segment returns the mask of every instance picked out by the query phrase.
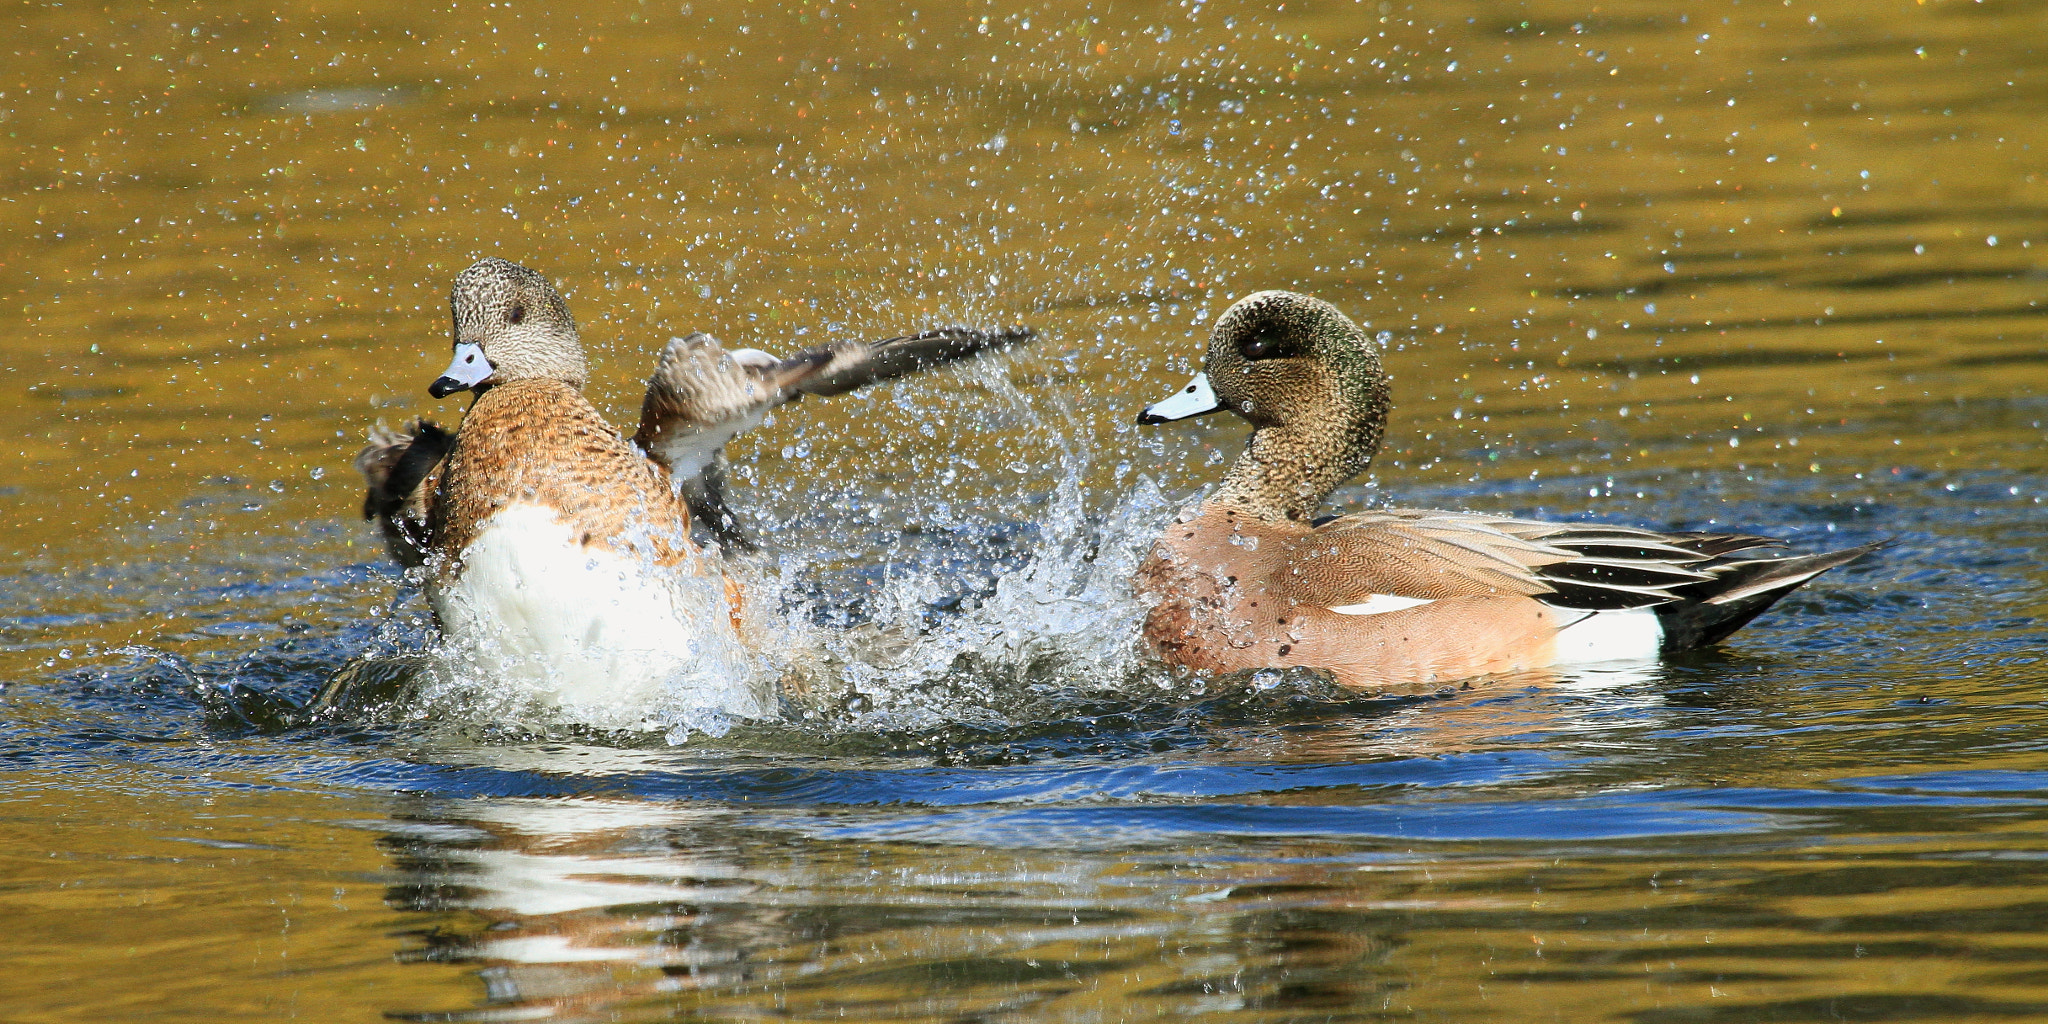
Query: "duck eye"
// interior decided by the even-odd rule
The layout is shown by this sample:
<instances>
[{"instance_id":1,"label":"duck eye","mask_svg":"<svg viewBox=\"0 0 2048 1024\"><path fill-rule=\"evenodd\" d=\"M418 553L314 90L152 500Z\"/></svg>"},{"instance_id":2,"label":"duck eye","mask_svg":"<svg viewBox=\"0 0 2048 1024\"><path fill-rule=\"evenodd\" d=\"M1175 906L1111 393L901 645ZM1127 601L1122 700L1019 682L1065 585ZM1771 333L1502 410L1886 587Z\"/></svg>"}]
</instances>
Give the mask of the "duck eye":
<instances>
[{"instance_id":1,"label":"duck eye","mask_svg":"<svg viewBox=\"0 0 2048 1024\"><path fill-rule=\"evenodd\" d=\"M1281 358L1289 358L1303 354L1303 347L1291 337L1263 331L1245 338L1239 345L1239 351L1245 359L1253 361Z\"/></svg>"},{"instance_id":2,"label":"duck eye","mask_svg":"<svg viewBox=\"0 0 2048 1024\"><path fill-rule=\"evenodd\" d=\"M510 323L514 325L520 324L524 319L526 312L525 308L523 304L514 304L510 309L507 315Z\"/></svg>"}]
</instances>

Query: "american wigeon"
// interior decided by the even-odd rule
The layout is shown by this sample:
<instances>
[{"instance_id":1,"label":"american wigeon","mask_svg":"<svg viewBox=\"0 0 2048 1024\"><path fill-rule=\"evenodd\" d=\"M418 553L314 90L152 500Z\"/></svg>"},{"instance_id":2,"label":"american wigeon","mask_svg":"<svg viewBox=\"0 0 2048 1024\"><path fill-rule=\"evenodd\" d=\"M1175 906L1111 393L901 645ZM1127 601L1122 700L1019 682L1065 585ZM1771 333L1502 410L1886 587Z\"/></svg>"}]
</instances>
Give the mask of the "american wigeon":
<instances>
[{"instance_id":1,"label":"american wigeon","mask_svg":"<svg viewBox=\"0 0 2048 1024\"><path fill-rule=\"evenodd\" d=\"M457 276L452 292L454 361L428 390L439 399L468 389L477 396L454 435L419 420L403 432L379 430L357 461L370 485L364 514L378 519L396 559L424 567L427 594L451 647L495 676L521 683L531 695L564 706L603 708L668 687L694 690L690 703L748 717L764 712L764 697L748 686L739 635L744 600L717 560L707 558L690 540L690 503L680 482L714 465L723 442L814 382L827 395L834 377L851 387L1020 339L1029 332L951 332L945 337L845 343L788 360L724 351L703 337L671 341L649 385L636 445L607 423L582 395L588 373L576 325L558 291L542 275L503 259L482 259ZM761 389L756 403L729 403L728 413L750 417L736 426L706 411L706 384L722 380Z\"/></svg>"},{"instance_id":2,"label":"american wigeon","mask_svg":"<svg viewBox=\"0 0 2048 1024\"><path fill-rule=\"evenodd\" d=\"M1376 344L1338 308L1304 294L1269 290L1244 297L1219 316L1208 341L1204 371L1179 393L1142 411L1139 424L1162 423L1229 409L1255 426L1245 449L1215 492L1168 527L1138 571L1138 588L1153 604L1144 634L1165 661L1193 670L1221 671L1298 666L1330 670L1346 686L1388 687L1560 665L1643 658L1720 641L1803 582L1872 551L1878 544L1798 557L1750 557L1777 540L1733 534L1667 533L1598 524L1551 523L1446 511L1379 510L1315 519L1315 509L1333 489L1365 470L1381 444L1390 394Z\"/></svg>"},{"instance_id":3,"label":"american wigeon","mask_svg":"<svg viewBox=\"0 0 2048 1024\"><path fill-rule=\"evenodd\" d=\"M763 714L766 699L748 684L735 614L737 598L717 561L705 558L689 539L689 516L666 468L632 445L584 398L587 367L574 321L556 289L539 273L503 260L486 258L458 274L451 294L454 360L428 390L437 398L468 389L476 396L452 440L439 432L416 428L410 446L426 446L422 456L363 456L359 463L393 468L382 481L372 477L372 501L396 514L386 539L424 560L427 595L452 653L535 699L567 708L591 710L687 688L691 703L745 717ZM431 461L435 446L446 451L403 499L403 479Z\"/></svg>"},{"instance_id":4,"label":"american wigeon","mask_svg":"<svg viewBox=\"0 0 2048 1024\"><path fill-rule=\"evenodd\" d=\"M709 527L726 551L752 551L757 547L724 498L724 446L736 435L759 425L770 411L808 395L828 397L1023 342L1034 334L1022 326L992 331L955 327L875 341L842 341L782 358L751 348L728 351L715 339L699 332L668 342L643 403L642 422L634 441L669 466L681 486L694 518Z\"/></svg>"},{"instance_id":5,"label":"american wigeon","mask_svg":"<svg viewBox=\"0 0 2048 1024\"><path fill-rule=\"evenodd\" d=\"M873 341L840 341L782 358L755 348L729 350L703 332L669 340L660 356L643 402L641 423L632 441L671 471L694 520L710 530L726 553L757 551L758 546L724 498L724 446L734 437L761 424L768 412L806 396L835 396L1021 343L1035 337L1031 328L1016 326L993 330L953 327ZM425 523L431 476L453 442L453 434L424 419L415 419L401 429L375 426L355 462L368 484L363 517L377 522L393 558L406 567L420 566L426 556ZM464 368L460 359L450 372Z\"/></svg>"}]
</instances>

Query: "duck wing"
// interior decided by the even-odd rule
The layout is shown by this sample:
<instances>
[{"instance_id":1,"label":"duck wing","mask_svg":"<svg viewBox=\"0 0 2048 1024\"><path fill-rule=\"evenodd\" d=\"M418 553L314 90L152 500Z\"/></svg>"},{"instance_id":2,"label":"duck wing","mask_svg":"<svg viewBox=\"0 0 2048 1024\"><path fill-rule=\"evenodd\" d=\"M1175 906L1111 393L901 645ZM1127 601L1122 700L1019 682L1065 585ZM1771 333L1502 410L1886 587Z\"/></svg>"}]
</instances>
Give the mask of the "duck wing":
<instances>
[{"instance_id":1,"label":"duck wing","mask_svg":"<svg viewBox=\"0 0 2048 1024\"><path fill-rule=\"evenodd\" d=\"M1563 524L1436 510L1373 510L1326 520L1290 554L1288 568L1300 591L1328 607L1349 607L1387 596L1422 601L1459 597L1515 594L1562 606L1591 609L1647 607L1679 599L1674 590L1714 578L1702 565L1723 554L1777 544L1771 539L1728 534L1674 534L1600 524Z\"/></svg>"},{"instance_id":2,"label":"duck wing","mask_svg":"<svg viewBox=\"0 0 2048 1024\"><path fill-rule=\"evenodd\" d=\"M726 549L757 550L747 530L724 499L722 448L737 434L757 426L771 409L805 395L831 396L1019 343L1033 336L1028 327L989 331L955 327L874 341L840 341L783 358L755 349L726 350L715 338L699 333L671 340L663 350L643 401L641 424L633 440L654 459L669 468L695 519L706 524Z\"/></svg>"},{"instance_id":3,"label":"duck wing","mask_svg":"<svg viewBox=\"0 0 2048 1024\"><path fill-rule=\"evenodd\" d=\"M816 349L785 361L755 349L726 350L714 337L697 333L670 340L662 351L644 397L640 424L633 441L682 479L698 475L731 437L758 424L768 411L789 398L797 384L834 358L831 349Z\"/></svg>"},{"instance_id":4,"label":"duck wing","mask_svg":"<svg viewBox=\"0 0 2048 1024\"><path fill-rule=\"evenodd\" d=\"M379 423L370 429L367 445L355 457L355 465L365 478L367 489L363 510L364 519L377 521L391 556L407 569L423 564L428 543L427 512L441 464L454 443L456 435L421 417L396 430Z\"/></svg>"},{"instance_id":5,"label":"duck wing","mask_svg":"<svg viewBox=\"0 0 2048 1024\"><path fill-rule=\"evenodd\" d=\"M1288 555L1287 569L1304 597L1346 614L1375 614L1451 597L1520 594L1560 608L1590 612L1642 608L1656 611L1665 651L1713 644L1736 630L1792 590L1829 569L1848 564L1886 545L1886 541L1814 555L1753 558L1752 552L1782 546L1775 538L1730 533L1662 532L1602 524L1566 524L1443 511L1377 510L1326 519Z\"/></svg>"},{"instance_id":6,"label":"duck wing","mask_svg":"<svg viewBox=\"0 0 2048 1024\"><path fill-rule=\"evenodd\" d=\"M757 349L728 350L708 334L694 333L670 340L661 352L643 400L640 424L633 440L650 458L668 469L694 520L705 523L726 549L755 550L747 531L723 499L722 447L736 434L758 425L769 411L786 399L795 382L815 370L812 361L797 360L791 365Z\"/></svg>"},{"instance_id":7,"label":"duck wing","mask_svg":"<svg viewBox=\"0 0 2048 1024\"><path fill-rule=\"evenodd\" d=\"M795 389L804 394L827 396L843 394L876 383L891 380L970 357L1018 345L1035 337L1032 329L1020 325L991 331L957 326L876 341L839 343L822 351L832 351L832 358L798 383Z\"/></svg>"}]
</instances>

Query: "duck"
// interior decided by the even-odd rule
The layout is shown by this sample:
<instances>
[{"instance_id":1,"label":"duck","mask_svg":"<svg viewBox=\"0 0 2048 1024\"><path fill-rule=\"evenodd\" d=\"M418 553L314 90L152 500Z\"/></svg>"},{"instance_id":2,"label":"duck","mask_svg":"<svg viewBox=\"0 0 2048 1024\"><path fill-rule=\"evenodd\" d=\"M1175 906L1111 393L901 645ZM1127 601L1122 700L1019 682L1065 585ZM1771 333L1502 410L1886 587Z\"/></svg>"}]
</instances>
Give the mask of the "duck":
<instances>
[{"instance_id":1,"label":"duck","mask_svg":"<svg viewBox=\"0 0 2048 1024\"><path fill-rule=\"evenodd\" d=\"M730 349L702 331L671 339L660 353L643 402L642 417L632 442L669 470L695 522L706 526L726 556L759 552L759 540L726 498L724 448L734 437L761 424L770 412L808 396L832 397L1035 340L1035 330L1022 325L990 329L953 326L875 340L843 340L780 357L756 348ZM367 484L362 516L377 525L389 555L404 569L418 569L427 559L426 515L436 473L456 435L423 416L397 427L375 424L353 462Z\"/></svg>"},{"instance_id":2,"label":"duck","mask_svg":"<svg viewBox=\"0 0 2048 1024\"><path fill-rule=\"evenodd\" d=\"M420 419L399 430L377 427L356 462L368 485L363 514L376 521L394 558L420 579L448 649L526 696L610 725L606 710L668 699L738 718L763 717L770 697L750 682L745 593L719 559L693 540L690 478L700 478L729 438L814 382L820 393L1018 341L1021 331L832 345L785 361L745 350L732 354L702 335L669 342L649 383L638 431L630 438L611 425L582 394L590 376L577 327L564 299L545 275L507 260L488 256L457 274L451 292L453 361L427 388L436 400L469 391L474 398L456 431ZM750 418L736 426L706 411L706 380L741 381L759 392L752 401L727 404Z\"/></svg>"},{"instance_id":3,"label":"duck","mask_svg":"<svg viewBox=\"0 0 2048 1024\"><path fill-rule=\"evenodd\" d=\"M771 411L807 396L832 397L956 361L1020 344L1035 335L1025 326L986 330L955 326L872 341L847 340L811 349L783 358L755 348L728 350L712 336L696 332L670 341L663 351L643 404L641 426L633 441L671 469L695 518L706 525L726 553L752 553L760 549L753 530L744 526L725 498L724 447L734 436L760 425Z\"/></svg>"},{"instance_id":4,"label":"duck","mask_svg":"<svg viewBox=\"0 0 2048 1024\"><path fill-rule=\"evenodd\" d=\"M1145 641L1164 663L1182 670L1209 673L1296 668L1321 670L1346 687L1381 690L1576 665L1649 659L1720 642L1798 586L1884 546L1885 541L1816 554L1771 556L1780 540L1734 533L1658 531L1598 523L1559 523L1467 512L1389 508L1318 516L1330 492L1369 468L1385 433L1391 388L1376 343L1336 306L1307 294L1272 289L1248 295L1228 306L1211 328L1201 372L1176 394L1142 409L1139 425L1159 424L1227 411L1250 422L1253 433L1219 485L1170 521L1136 569L1135 591L1149 604L1142 628Z\"/></svg>"}]
</instances>

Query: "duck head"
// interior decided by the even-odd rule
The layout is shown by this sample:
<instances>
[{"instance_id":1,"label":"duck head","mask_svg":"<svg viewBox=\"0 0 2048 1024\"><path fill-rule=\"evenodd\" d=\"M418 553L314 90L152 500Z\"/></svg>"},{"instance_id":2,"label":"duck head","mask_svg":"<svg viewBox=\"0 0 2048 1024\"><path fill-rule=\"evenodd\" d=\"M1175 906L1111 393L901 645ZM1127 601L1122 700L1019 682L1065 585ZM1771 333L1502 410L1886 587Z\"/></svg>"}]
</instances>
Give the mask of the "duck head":
<instances>
[{"instance_id":1,"label":"duck head","mask_svg":"<svg viewBox=\"0 0 2048 1024\"><path fill-rule=\"evenodd\" d=\"M1307 295L1284 291L1260 291L1237 301L1221 315L1211 331L1202 372L1176 394L1142 410L1138 424L1162 423L1226 410L1246 419L1256 428L1242 460L1226 482L1225 491L1265 511L1298 518L1336 486L1367 468L1379 445L1388 407L1388 383L1380 362L1379 345L1335 306Z\"/></svg>"},{"instance_id":2,"label":"duck head","mask_svg":"<svg viewBox=\"0 0 2048 1024\"><path fill-rule=\"evenodd\" d=\"M515 380L534 379L560 380L581 390L589 376L576 325L559 293L541 273L493 256L477 261L458 275L451 291L454 357L448 369L429 386L429 394L438 399L465 390L482 391L490 386Z\"/></svg>"}]
</instances>

